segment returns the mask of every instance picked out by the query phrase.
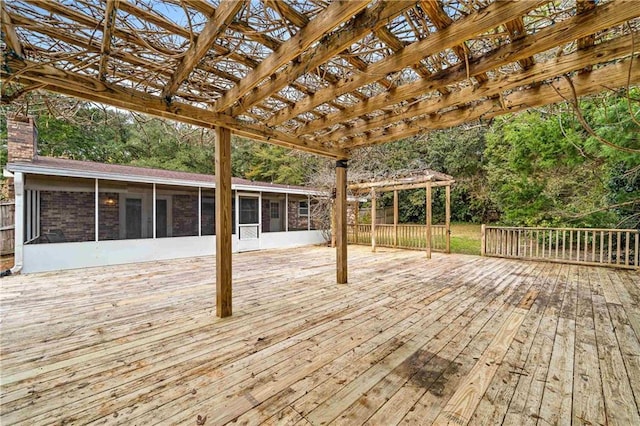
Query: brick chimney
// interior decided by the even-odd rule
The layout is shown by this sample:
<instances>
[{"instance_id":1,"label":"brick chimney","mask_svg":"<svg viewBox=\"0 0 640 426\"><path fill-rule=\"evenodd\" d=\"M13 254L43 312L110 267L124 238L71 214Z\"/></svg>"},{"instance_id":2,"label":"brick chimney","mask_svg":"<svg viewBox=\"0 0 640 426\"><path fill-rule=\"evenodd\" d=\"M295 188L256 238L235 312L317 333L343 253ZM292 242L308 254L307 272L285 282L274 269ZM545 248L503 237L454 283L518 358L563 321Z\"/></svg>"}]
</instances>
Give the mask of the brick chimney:
<instances>
[{"instance_id":1,"label":"brick chimney","mask_svg":"<svg viewBox=\"0 0 640 426\"><path fill-rule=\"evenodd\" d=\"M7 124L8 162L30 162L37 158L37 130L35 126L33 117L15 116L7 117Z\"/></svg>"}]
</instances>

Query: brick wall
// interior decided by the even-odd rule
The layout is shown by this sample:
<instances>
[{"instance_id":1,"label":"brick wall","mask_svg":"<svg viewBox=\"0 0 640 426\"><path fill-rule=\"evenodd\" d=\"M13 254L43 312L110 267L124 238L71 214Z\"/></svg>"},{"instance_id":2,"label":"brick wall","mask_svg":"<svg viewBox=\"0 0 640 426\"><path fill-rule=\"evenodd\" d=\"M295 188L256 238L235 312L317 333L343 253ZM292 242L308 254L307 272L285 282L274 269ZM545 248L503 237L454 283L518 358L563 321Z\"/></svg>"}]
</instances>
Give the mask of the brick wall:
<instances>
[{"instance_id":1,"label":"brick wall","mask_svg":"<svg viewBox=\"0 0 640 426\"><path fill-rule=\"evenodd\" d=\"M173 226L173 237L184 236L198 236L198 195L173 195L172 204Z\"/></svg>"},{"instance_id":2,"label":"brick wall","mask_svg":"<svg viewBox=\"0 0 640 426\"><path fill-rule=\"evenodd\" d=\"M94 241L95 237L94 223L95 219L94 211L95 195L91 192L49 191L41 191L40 194L41 199L40 218L41 235L54 230L60 230L64 235L65 242Z\"/></svg>"},{"instance_id":3,"label":"brick wall","mask_svg":"<svg viewBox=\"0 0 640 426\"><path fill-rule=\"evenodd\" d=\"M99 195L99 240L115 240L119 239L119 232L120 228L119 223L119 193L101 193Z\"/></svg>"},{"instance_id":4,"label":"brick wall","mask_svg":"<svg viewBox=\"0 0 640 426\"><path fill-rule=\"evenodd\" d=\"M308 217L304 216L299 216L299 201L307 201L305 200L289 200L288 205L288 215L289 231L300 230L308 230Z\"/></svg>"},{"instance_id":5,"label":"brick wall","mask_svg":"<svg viewBox=\"0 0 640 426\"><path fill-rule=\"evenodd\" d=\"M37 155L37 131L32 117L19 117L15 116L7 119L8 162L25 161L31 162Z\"/></svg>"}]
</instances>

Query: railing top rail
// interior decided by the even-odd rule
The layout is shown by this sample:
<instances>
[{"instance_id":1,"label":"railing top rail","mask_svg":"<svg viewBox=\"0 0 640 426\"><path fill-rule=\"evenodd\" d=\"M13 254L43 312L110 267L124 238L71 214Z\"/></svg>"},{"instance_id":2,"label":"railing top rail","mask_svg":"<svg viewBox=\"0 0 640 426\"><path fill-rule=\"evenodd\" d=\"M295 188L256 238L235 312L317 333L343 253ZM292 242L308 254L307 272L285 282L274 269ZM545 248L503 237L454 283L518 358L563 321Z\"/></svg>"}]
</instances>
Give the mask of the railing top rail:
<instances>
[{"instance_id":1,"label":"railing top rail","mask_svg":"<svg viewBox=\"0 0 640 426\"><path fill-rule=\"evenodd\" d=\"M622 229L600 228L566 228L544 227L517 227L501 226L485 225L485 229L492 229L515 230L541 230L549 231L547 230L560 231L577 231L600 232L619 232L640 233L640 230L636 229Z\"/></svg>"},{"instance_id":2,"label":"railing top rail","mask_svg":"<svg viewBox=\"0 0 640 426\"><path fill-rule=\"evenodd\" d=\"M427 225L423 224L399 224L396 226L401 227L424 227ZM395 225L391 224L377 224L376 222L376 227L392 227ZM435 227L443 227L443 228L447 225L441 224L433 224L430 226ZM358 226L371 226L371 224L360 224L359 222ZM353 224L349 226L355 226Z\"/></svg>"}]
</instances>

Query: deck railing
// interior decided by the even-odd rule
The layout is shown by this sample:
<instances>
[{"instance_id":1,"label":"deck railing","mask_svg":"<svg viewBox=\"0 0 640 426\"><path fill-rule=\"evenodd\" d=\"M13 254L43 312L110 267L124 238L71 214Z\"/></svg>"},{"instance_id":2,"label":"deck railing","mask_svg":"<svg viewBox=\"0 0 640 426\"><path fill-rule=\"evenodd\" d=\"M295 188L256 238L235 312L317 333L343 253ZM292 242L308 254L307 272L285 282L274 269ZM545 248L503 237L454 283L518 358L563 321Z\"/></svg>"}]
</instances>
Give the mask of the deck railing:
<instances>
[{"instance_id":1,"label":"deck railing","mask_svg":"<svg viewBox=\"0 0 640 426\"><path fill-rule=\"evenodd\" d=\"M376 224L376 245L382 247L387 247L420 250L426 250L426 237L427 229L426 225L406 224L397 224L397 238L395 225L381 224ZM371 245L371 224L348 225L348 243L356 244ZM432 251L442 252L446 251L446 225L431 225L432 232L431 245Z\"/></svg>"},{"instance_id":2,"label":"deck railing","mask_svg":"<svg viewBox=\"0 0 640 426\"><path fill-rule=\"evenodd\" d=\"M14 235L14 216L15 206L14 202L4 202L0 204L0 255L14 254L14 246L15 240Z\"/></svg>"},{"instance_id":3,"label":"deck railing","mask_svg":"<svg viewBox=\"0 0 640 426\"><path fill-rule=\"evenodd\" d=\"M483 225L482 232L482 254L488 256L540 260L556 262L606 266L638 269L639 265L640 230L631 229L558 228L518 227L507 227L487 226Z\"/></svg>"}]
</instances>

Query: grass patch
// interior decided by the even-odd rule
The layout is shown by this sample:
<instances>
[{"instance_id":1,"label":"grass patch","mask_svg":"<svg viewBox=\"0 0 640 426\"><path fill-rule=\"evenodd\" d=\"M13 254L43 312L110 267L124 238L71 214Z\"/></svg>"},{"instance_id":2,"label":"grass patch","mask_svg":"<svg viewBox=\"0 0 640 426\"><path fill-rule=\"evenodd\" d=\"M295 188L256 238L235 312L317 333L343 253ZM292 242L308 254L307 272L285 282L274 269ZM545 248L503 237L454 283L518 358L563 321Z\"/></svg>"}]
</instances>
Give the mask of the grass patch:
<instances>
[{"instance_id":1,"label":"grass patch","mask_svg":"<svg viewBox=\"0 0 640 426\"><path fill-rule=\"evenodd\" d=\"M481 251L481 225L477 224L461 223L451 223L451 252L454 253L465 254L480 255Z\"/></svg>"}]
</instances>

